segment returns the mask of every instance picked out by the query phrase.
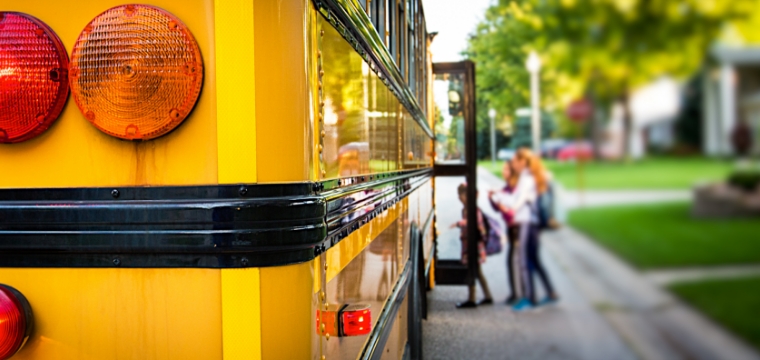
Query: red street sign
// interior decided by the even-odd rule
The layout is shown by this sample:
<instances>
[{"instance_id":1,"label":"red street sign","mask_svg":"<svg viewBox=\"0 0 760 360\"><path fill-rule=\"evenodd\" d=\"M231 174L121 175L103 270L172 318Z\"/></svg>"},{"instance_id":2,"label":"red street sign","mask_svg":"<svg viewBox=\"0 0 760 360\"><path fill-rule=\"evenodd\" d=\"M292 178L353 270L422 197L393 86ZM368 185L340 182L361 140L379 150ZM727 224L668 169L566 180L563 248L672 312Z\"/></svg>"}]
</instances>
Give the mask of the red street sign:
<instances>
[{"instance_id":1,"label":"red street sign","mask_svg":"<svg viewBox=\"0 0 760 360\"><path fill-rule=\"evenodd\" d=\"M575 101L570 104L566 111L566 115L572 120L576 122L583 122L589 119L592 115L593 110L593 106L589 100L585 99L581 99Z\"/></svg>"}]
</instances>

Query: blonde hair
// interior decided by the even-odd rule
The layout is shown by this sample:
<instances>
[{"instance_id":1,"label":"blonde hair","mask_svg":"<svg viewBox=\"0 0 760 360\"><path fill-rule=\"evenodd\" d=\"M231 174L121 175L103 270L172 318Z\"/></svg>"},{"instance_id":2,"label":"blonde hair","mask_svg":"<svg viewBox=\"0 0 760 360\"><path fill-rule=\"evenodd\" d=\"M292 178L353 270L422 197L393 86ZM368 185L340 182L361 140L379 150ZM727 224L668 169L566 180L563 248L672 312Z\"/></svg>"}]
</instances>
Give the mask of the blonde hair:
<instances>
[{"instance_id":1,"label":"blonde hair","mask_svg":"<svg viewBox=\"0 0 760 360\"><path fill-rule=\"evenodd\" d=\"M539 156L536 156L529 148L519 148L515 156L518 160L525 160L528 169L535 179L537 188L539 194L542 194L548 190L548 183L546 170Z\"/></svg>"},{"instance_id":2,"label":"blonde hair","mask_svg":"<svg viewBox=\"0 0 760 360\"><path fill-rule=\"evenodd\" d=\"M519 175L515 170L512 165L513 164L509 161L505 161L504 165L505 167L509 167L510 171L510 173L509 177L506 181L508 185L511 189L514 189L519 179Z\"/></svg>"}]
</instances>

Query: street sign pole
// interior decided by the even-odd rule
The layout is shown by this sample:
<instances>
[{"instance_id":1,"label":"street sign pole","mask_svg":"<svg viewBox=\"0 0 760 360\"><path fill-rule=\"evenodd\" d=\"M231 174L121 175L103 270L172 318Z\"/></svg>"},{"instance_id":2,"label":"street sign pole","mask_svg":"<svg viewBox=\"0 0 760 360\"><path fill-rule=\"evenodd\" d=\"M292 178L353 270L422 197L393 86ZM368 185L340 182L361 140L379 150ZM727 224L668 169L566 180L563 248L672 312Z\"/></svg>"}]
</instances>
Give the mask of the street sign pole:
<instances>
[{"instance_id":1,"label":"street sign pole","mask_svg":"<svg viewBox=\"0 0 760 360\"><path fill-rule=\"evenodd\" d=\"M570 104L566 111L567 116L576 123L577 127L576 150L576 163L579 200L579 206L583 207L584 203L584 189L585 185L584 168L584 158L582 149L583 123L587 121L593 114L593 105L586 99L580 99Z\"/></svg>"},{"instance_id":2,"label":"street sign pole","mask_svg":"<svg viewBox=\"0 0 760 360\"><path fill-rule=\"evenodd\" d=\"M531 102L531 120L532 138L533 150L536 156L541 156L540 147L541 130L540 115L539 75L541 67L541 60L535 51L532 51L529 55L526 61L526 67L530 74Z\"/></svg>"},{"instance_id":3,"label":"street sign pole","mask_svg":"<svg viewBox=\"0 0 760 360\"><path fill-rule=\"evenodd\" d=\"M490 109L488 114L490 119L490 129L491 151L491 158L492 168L495 168L496 160L496 147L495 126L495 122L496 112L494 109Z\"/></svg>"}]
</instances>

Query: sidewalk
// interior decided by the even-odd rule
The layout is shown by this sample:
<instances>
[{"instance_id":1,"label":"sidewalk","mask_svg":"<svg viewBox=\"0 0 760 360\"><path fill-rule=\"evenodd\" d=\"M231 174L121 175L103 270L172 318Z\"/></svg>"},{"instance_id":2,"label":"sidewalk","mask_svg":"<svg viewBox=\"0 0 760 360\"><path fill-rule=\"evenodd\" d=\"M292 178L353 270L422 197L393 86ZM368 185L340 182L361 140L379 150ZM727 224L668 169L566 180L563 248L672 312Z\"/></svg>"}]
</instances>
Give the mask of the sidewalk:
<instances>
[{"instance_id":1,"label":"sidewalk","mask_svg":"<svg viewBox=\"0 0 760 360\"><path fill-rule=\"evenodd\" d=\"M546 233L542 238L544 261L562 300L557 305L523 313L515 313L502 302L507 295L505 253L490 258L483 268L497 304L466 310L456 310L453 304L466 298L466 287L439 286L429 293L430 312L424 327L424 353L426 359L498 359L513 358L546 359L760 359L756 352L661 289L654 283L578 232L566 227L558 231ZM486 171L479 169L480 207L486 211L491 211L484 199L488 189L501 186L502 181ZM458 211L461 207L454 196L438 198L439 220L443 212ZM442 248L453 250L455 245L442 243ZM455 180L438 178L439 185Z\"/></svg>"},{"instance_id":2,"label":"sidewalk","mask_svg":"<svg viewBox=\"0 0 760 360\"><path fill-rule=\"evenodd\" d=\"M562 269L544 253L547 269L558 292L562 297L559 304L521 313L515 313L504 303L508 290L506 274L506 251L490 257L483 268L496 304L472 309L456 309L454 304L467 298L467 289L463 286L438 286L428 294L429 304L428 320L424 321L424 355L426 359L634 359L635 355L613 328L564 273ZM442 236L439 257L455 258L459 256L459 239L450 237L451 232L443 232L447 225L460 215L461 205L456 198L456 193L448 193L438 193L437 202L438 217L441 233L448 236ZM495 216L486 202L487 189L500 186L498 179L485 176L479 171L480 207L485 211ZM455 189L461 180L453 178L436 178L438 189Z\"/></svg>"},{"instance_id":3,"label":"sidewalk","mask_svg":"<svg viewBox=\"0 0 760 360\"><path fill-rule=\"evenodd\" d=\"M672 201L689 201L692 197L692 190L587 190L583 191L573 190L560 190L560 196L563 200L563 207L569 210L580 207L588 207L621 204L641 204Z\"/></svg>"}]
</instances>

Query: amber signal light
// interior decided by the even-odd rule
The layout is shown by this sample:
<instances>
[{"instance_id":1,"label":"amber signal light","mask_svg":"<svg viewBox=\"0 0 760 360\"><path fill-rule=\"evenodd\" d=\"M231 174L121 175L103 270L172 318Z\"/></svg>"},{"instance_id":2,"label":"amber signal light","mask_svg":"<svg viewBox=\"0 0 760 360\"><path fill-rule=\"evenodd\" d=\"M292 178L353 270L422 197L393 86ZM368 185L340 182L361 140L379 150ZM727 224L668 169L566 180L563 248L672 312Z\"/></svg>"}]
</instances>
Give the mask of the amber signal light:
<instances>
[{"instance_id":1,"label":"amber signal light","mask_svg":"<svg viewBox=\"0 0 760 360\"><path fill-rule=\"evenodd\" d=\"M17 143L36 137L48 129L61 113L65 104L69 89L67 78L67 72L69 61L66 51L61 41L51 28L38 19L26 14L14 12L0 12L0 143Z\"/></svg>"},{"instance_id":2,"label":"amber signal light","mask_svg":"<svg viewBox=\"0 0 760 360\"><path fill-rule=\"evenodd\" d=\"M162 9L146 5L131 4L110 8L93 19L80 34L72 50L69 80L73 96L84 117L93 125L104 133L126 140L148 140L167 134L181 124L193 109L201 90L203 75L202 59L198 45L189 30L177 17Z\"/></svg>"}]
</instances>

